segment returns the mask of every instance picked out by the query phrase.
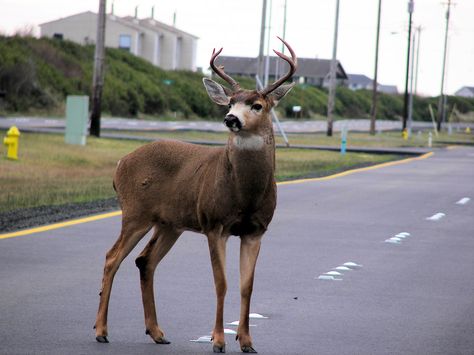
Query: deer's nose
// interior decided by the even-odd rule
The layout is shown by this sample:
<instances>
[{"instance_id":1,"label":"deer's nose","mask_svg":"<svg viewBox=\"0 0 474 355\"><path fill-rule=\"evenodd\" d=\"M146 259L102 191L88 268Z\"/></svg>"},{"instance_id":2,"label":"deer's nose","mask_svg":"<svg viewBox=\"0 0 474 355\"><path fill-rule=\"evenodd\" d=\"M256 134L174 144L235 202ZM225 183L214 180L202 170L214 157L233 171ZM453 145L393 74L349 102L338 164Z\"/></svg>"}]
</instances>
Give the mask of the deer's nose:
<instances>
[{"instance_id":1,"label":"deer's nose","mask_svg":"<svg viewBox=\"0 0 474 355\"><path fill-rule=\"evenodd\" d=\"M233 131L237 131L241 129L242 127L242 125L238 117L232 114L229 114L225 116L224 120L224 124Z\"/></svg>"}]
</instances>

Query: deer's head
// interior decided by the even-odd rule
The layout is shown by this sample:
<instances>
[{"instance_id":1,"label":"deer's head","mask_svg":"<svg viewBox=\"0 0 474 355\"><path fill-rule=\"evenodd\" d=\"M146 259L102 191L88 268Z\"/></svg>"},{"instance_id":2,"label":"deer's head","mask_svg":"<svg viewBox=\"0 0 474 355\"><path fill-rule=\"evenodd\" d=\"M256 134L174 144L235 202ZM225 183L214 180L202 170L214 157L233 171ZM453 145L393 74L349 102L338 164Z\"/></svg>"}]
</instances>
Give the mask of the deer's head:
<instances>
[{"instance_id":1,"label":"deer's head","mask_svg":"<svg viewBox=\"0 0 474 355\"><path fill-rule=\"evenodd\" d=\"M278 37L285 45L291 54L291 58L277 51L274 51L278 56L286 61L290 66L288 73L272 84L259 91L255 90L243 90L237 82L224 72L223 66L216 66L214 62L217 57L221 52L222 48L218 51L213 51L210 62L211 67L216 74L230 84L231 90L208 78L204 78L203 82L208 94L213 101L219 105L228 106L229 110L224 119L225 125L233 132L253 132L263 125L271 124L270 111L291 89L295 83L287 84L283 84L295 73L297 66L297 59L295 54L291 47L285 41Z\"/></svg>"}]
</instances>

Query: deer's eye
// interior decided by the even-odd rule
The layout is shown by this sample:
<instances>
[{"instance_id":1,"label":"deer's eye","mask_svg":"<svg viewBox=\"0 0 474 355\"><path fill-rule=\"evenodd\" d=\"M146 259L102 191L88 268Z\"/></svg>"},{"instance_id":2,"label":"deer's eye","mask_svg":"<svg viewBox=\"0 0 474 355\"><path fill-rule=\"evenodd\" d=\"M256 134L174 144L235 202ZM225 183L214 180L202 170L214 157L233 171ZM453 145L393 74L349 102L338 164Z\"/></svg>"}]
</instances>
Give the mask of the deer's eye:
<instances>
[{"instance_id":1,"label":"deer's eye","mask_svg":"<svg viewBox=\"0 0 474 355\"><path fill-rule=\"evenodd\" d=\"M252 110L259 111L262 109L262 105L257 103L258 104L253 104L251 107Z\"/></svg>"},{"instance_id":2,"label":"deer's eye","mask_svg":"<svg viewBox=\"0 0 474 355\"><path fill-rule=\"evenodd\" d=\"M230 109L232 108L232 104L229 103L228 106L229 110Z\"/></svg>"}]
</instances>

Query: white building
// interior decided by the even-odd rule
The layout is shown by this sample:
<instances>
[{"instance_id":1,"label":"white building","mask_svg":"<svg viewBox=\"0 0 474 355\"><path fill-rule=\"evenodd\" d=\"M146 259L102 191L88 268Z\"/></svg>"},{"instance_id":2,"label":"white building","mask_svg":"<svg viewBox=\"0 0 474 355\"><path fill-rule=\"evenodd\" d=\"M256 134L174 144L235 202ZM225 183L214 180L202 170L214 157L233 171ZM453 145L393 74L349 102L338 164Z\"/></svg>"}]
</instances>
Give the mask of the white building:
<instances>
[{"instance_id":1,"label":"white building","mask_svg":"<svg viewBox=\"0 0 474 355\"><path fill-rule=\"evenodd\" d=\"M141 19L130 17L122 17L106 14L106 28L105 43L106 47L119 48L130 52L166 70L196 70L196 54L198 37L157 21L151 18ZM80 44L90 44L95 43L96 38L98 14L88 11L49 22L40 24L41 36L70 40Z\"/></svg>"}]
</instances>

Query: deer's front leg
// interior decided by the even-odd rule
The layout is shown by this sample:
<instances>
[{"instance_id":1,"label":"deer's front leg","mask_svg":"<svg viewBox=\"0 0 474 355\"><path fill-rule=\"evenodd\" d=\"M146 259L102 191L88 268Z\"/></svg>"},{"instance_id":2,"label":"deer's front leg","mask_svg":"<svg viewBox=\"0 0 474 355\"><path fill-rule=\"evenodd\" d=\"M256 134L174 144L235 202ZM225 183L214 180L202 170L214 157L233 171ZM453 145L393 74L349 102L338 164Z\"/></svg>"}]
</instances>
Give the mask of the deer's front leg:
<instances>
[{"instance_id":1,"label":"deer's front leg","mask_svg":"<svg viewBox=\"0 0 474 355\"><path fill-rule=\"evenodd\" d=\"M225 269L226 251L225 247L228 238L218 233L208 234L208 241L212 266L216 291L217 303L215 325L212 333L213 347L213 351L216 353L225 353L225 341L223 321L224 301L227 288Z\"/></svg>"},{"instance_id":2,"label":"deer's front leg","mask_svg":"<svg viewBox=\"0 0 474 355\"><path fill-rule=\"evenodd\" d=\"M250 304L253 287L254 276L255 268L261 244L261 236L256 237L245 236L241 237L240 260L240 279L241 301L241 310L238 330L236 338L239 340L242 351L246 353L256 353L253 347L251 337L249 331L249 320Z\"/></svg>"}]
</instances>

